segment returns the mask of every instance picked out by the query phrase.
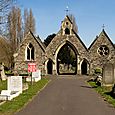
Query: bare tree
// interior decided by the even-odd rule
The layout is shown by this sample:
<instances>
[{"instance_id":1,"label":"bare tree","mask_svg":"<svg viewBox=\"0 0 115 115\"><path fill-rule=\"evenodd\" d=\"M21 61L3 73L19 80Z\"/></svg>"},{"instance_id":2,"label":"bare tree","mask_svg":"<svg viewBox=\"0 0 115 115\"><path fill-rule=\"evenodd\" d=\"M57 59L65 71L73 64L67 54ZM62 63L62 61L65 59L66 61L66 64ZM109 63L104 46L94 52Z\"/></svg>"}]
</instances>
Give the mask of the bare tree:
<instances>
[{"instance_id":1,"label":"bare tree","mask_svg":"<svg viewBox=\"0 0 115 115\"><path fill-rule=\"evenodd\" d=\"M9 12L8 21L8 29L9 33L8 31L9 35L9 38L12 45L11 44L12 48L12 51L15 52L17 48L21 41L22 37L22 23L21 16L21 12L20 8L14 7L12 7L12 9L10 13Z\"/></svg>"},{"instance_id":2,"label":"bare tree","mask_svg":"<svg viewBox=\"0 0 115 115\"><path fill-rule=\"evenodd\" d=\"M0 34L4 34L5 29L6 30L5 26L6 28L7 18L8 14L14 2L15 1L17 0L0 0Z\"/></svg>"},{"instance_id":3,"label":"bare tree","mask_svg":"<svg viewBox=\"0 0 115 115\"><path fill-rule=\"evenodd\" d=\"M26 36L27 32L28 34L29 28L28 29L29 25L28 14L29 16L28 11L26 8L24 11L24 36Z\"/></svg>"},{"instance_id":4,"label":"bare tree","mask_svg":"<svg viewBox=\"0 0 115 115\"><path fill-rule=\"evenodd\" d=\"M17 8L17 44L19 45L21 43L23 36L22 23L21 11L20 8Z\"/></svg>"},{"instance_id":5,"label":"bare tree","mask_svg":"<svg viewBox=\"0 0 115 115\"><path fill-rule=\"evenodd\" d=\"M29 10L29 13L27 9L25 9L24 12L24 37L29 31L33 31L31 32L35 33L35 19L32 12L32 9Z\"/></svg>"},{"instance_id":6,"label":"bare tree","mask_svg":"<svg viewBox=\"0 0 115 115\"><path fill-rule=\"evenodd\" d=\"M30 9L29 14L29 28L34 34L35 32L35 19L32 12L32 9Z\"/></svg>"},{"instance_id":7,"label":"bare tree","mask_svg":"<svg viewBox=\"0 0 115 115\"><path fill-rule=\"evenodd\" d=\"M1 51L0 56L0 62L4 63L6 65L4 66L11 67L12 59L13 57L11 49L11 45L9 41L6 39L0 36L0 45L1 43L0 48L0 53Z\"/></svg>"},{"instance_id":8,"label":"bare tree","mask_svg":"<svg viewBox=\"0 0 115 115\"><path fill-rule=\"evenodd\" d=\"M78 32L78 27L76 23L76 20L73 14L69 14L69 17L73 24L73 29L77 34Z\"/></svg>"},{"instance_id":9,"label":"bare tree","mask_svg":"<svg viewBox=\"0 0 115 115\"><path fill-rule=\"evenodd\" d=\"M12 49L9 51L10 60L9 58L11 65L10 63L11 67L13 67L14 61L13 55L16 51L17 50L20 43L23 35L22 34L22 23L21 12L20 8L19 8L15 6L13 6L10 12L9 11L7 26L8 30L7 28L8 32L6 33L8 33L7 38L9 41L9 46L10 48L8 49Z\"/></svg>"}]
</instances>

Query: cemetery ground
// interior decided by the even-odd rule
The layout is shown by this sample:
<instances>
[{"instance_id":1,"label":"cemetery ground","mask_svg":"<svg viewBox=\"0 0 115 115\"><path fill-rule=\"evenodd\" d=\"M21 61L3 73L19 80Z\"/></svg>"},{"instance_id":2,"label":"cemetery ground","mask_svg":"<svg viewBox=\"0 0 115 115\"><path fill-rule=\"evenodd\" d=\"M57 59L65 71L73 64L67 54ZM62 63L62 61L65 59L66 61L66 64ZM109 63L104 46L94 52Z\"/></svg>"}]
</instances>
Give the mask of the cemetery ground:
<instances>
[{"instance_id":1,"label":"cemetery ground","mask_svg":"<svg viewBox=\"0 0 115 115\"><path fill-rule=\"evenodd\" d=\"M77 115L114 115L115 113L115 108L111 106L111 105L104 101L102 97L86 82L86 77L88 76L77 76L79 75L73 76L66 76L60 75L62 76L57 76L54 80L54 77L51 82L47 85L44 90L37 95L27 106L17 113L15 114L18 115Z\"/></svg>"},{"instance_id":2,"label":"cemetery ground","mask_svg":"<svg viewBox=\"0 0 115 115\"><path fill-rule=\"evenodd\" d=\"M4 104L0 105L0 115L12 115L17 111L19 110L30 102L35 95L47 84L49 80L44 78L43 79L37 82L33 83L33 85L30 84L32 83L28 83L29 87L27 90L23 91L24 92L17 97L10 101L6 101ZM0 81L0 90L5 90L7 87L7 82L5 81Z\"/></svg>"},{"instance_id":3,"label":"cemetery ground","mask_svg":"<svg viewBox=\"0 0 115 115\"><path fill-rule=\"evenodd\" d=\"M104 101L106 101L114 107L115 107L115 94L113 98L112 91L112 86L107 87L103 86L99 86L95 83L97 82L89 81L91 82L88 82L91 86L93 88L103 97Z\"/></svg>"},{"instance_id":4,"label":"cemetery ground","mask_svg":"<svg viewBox=\"0 0 115 115\"><path fill-rule=\"evenodd\" d=\"M81 77L77 76L71 77L64 77L63 79L63 76L59 77L56 76L55 78L51 79L52 81L40 94L40 95L35 95L48 83L49 79L46 79L44 78L40 81L36 83L34 83L31 87L31 83L29 83L29 89L25 91L18 97L17 97L10 101L6 101L3 105L0 105L0 115L12 115L18 111L19 111L23 108L27 109L26 108L26 106L32 107L32 106L36 108L31 102L31 99L39 105L41 104L42 106L45 105L45 106L48 104L43 102L42 104L40 103L38 103L38 100L35 99L39 97L37 96L41 96L42 93L44 93L46 94L44 91L48 89L49 86L50 88L50 90L55 90L55 93L53 94L51 92L47 92L47 96L50 95L51 101L57 96L57 98L61 96L60 95L62 96L63 99L61 103L65 102L66 104L68 103L73 104L77 95L74 95L75 91L77 94L80 93L78 97L78 98L82 98L85 97L83 100L84 100L89 103L90 99L90 97L87 96L90 95L94 95L94 97L98 95L94 92L92 92L95 94L87 94L89 93L93 93L89 91L90 90L97 89L95 90L103 96L104 97L100 99L103 100L103 99L113 105L110 107L115 107L115 100L110 94L111 89L110 87L108 88L97 86L95 82L90 82L86 83L87 79L84 79L82 78L85 76ZM7 86L5 85L7 84L6 81L0 81L0 90L6 89ZM71 94L69 94L70 98L72 94L72 97L72 98L66 102L64 101L65 99L62 95L63 94L67 99L66 91ZM81 105L85 107L85 106L86 105L79 104L78 106L79 110ZM78 103L80 103L83 101L78 101L81 99L77 99ZM97 101L97 107L99 102L100 103L102 103L95 100L93 101ZM42 99L44 100L44 96L42 94ZM53 105L53 106L57 107L59 105ZM64 113L64 109L62 106L62 110ZM100 106L100 107L103 111L103 107ZM48 106L51 110L51 105L49 106ZM51 89L52 86L51 86L53 83L53 88ZM54 97L53 99L53 95L56 95ZM58 99L60 100L59 103L61 100L61 98ZM91 97L91 101L92 99L93 98L93 97ZM65 91L65 95L64 93L64 89ZM87 85L90 84L91 86ZM99 110L97 109L94 111ZM59 92L60 92L60 94L58 94ZM93 102L92 102L93 104L95 103ZM39 107L37 108L38 110L39 108ZM29 110L30 111L28 108L27 111ZM26 115L25 112L24 115ZM34 112L33 115L35 115ZM68 86L70 87L65 87ZM71 93L74 92L73 94ZM70 105L65 105L68 106ZM75 112L74 110L73 113ZM21 114L23 115L22 112ZM70 114L73 115L75 114ZM83 81L85 80L85 82ZM35 98L33 98L34 96ZM86 100L84 99L86 98ZM87 103L85 104L87 105ZM38 111L37 109L36 111ZM31 113L29 114L31 115ZM44 115L43 113L42 115ZM54 113L53 115L55 115ZM98 115L100 115L99 113ZM113 115L112 113L111 115ZM84 95L86 96L83 96ZM101 109L100 110L101 112Z\"/></svg>"}]
</instances>

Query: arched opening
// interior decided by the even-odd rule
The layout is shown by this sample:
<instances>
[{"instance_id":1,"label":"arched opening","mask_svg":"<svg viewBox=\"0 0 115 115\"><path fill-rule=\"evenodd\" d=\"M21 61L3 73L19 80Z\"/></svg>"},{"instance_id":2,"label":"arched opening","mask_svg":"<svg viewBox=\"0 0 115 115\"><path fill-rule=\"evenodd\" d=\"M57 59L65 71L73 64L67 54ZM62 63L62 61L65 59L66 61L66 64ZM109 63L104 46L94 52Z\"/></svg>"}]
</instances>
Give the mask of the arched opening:
<instances>
[{"instance_id":1,"label":"arched opening","mask_svg":"<svg viewBox=\"0 0 115 115\"><path fill-rule=\"evenodd\" d=\"M70 33L70 31L67 27L65 30L65 34L69 35Z\"/></svg>"},{"instance_id":2,"label":"arched opening","mask_svg":"<svg viewBox=\"0 0 115 115\"><path fill-rule=\"evenodd\" d=\"M67 74L71 75L70 74L72 75L77 74L77 54L75 48L71 43L68 42L62 46L57 55L57 73L60 75L69 75Z\"/></svg>"},{"instance_id":3,"label":"arched opening","mask_svg":"<svg viewBox=\"0 0 115 115\"><path fill-rule=\"evenodd\" d=\"M52 74L53 72L52 73L53 69L53 62L50 58L47 64L47 72L48 74Z\"/></svg>"},{"instance_id":4,"label":"arched opening","mask_svg":"<svg viewBox=\"0 0 115 115\"><path fill-rule=\"evenodd\" d=\"M89 65L87 60L85 59L84 59L81 65L81 74L83 75L87 75L88 73L88 65Z\"/></svg>"}]
</instances>

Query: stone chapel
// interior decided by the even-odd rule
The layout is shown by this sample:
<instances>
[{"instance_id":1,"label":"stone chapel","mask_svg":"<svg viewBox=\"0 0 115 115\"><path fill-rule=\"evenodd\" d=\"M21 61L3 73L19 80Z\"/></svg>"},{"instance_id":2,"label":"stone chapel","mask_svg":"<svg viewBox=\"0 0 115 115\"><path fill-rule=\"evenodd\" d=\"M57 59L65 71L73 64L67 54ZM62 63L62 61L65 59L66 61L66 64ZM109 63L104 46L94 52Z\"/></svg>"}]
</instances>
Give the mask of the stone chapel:
<instances>
[{"instance_id":1,"label":"stone chapel","mask_svg":"<svg viewBox=\"0 0 115 115\"><path fill-rule=\"evenodd\" d=\"M50 74L54 75L69 74L74 74L74 75L78 74L80 75L85 74L89 75L93 74L95 69L98 68L103 68L103 65L107 63L107 62L114 63L115 57L115 47L113 43L103 28L101 32L99 35L98 35L88 48L85 45L81 40L78 34L74 31L73 26L73 24L69 17L66 15L64 20L62 21L61 26L59 31L47 47L45 46L39 37L34 36L32 32L30 31L23 40L19 47L17 52L14 57L15 61L15 66L14 70L15 70L19 73L27 73L28 71L28 63L32 62L36 63L37 69L41 69L42 75L46 75ZM65 51L66 50L68 50L67 54L60 53ZM63 61L65 60L64 56L67 56L67 61ZM69 56L73 57L73 61L72 62L70 57L69 59ZM65 50L63 51L64 48Z\"/></svg>"}]
</instances>

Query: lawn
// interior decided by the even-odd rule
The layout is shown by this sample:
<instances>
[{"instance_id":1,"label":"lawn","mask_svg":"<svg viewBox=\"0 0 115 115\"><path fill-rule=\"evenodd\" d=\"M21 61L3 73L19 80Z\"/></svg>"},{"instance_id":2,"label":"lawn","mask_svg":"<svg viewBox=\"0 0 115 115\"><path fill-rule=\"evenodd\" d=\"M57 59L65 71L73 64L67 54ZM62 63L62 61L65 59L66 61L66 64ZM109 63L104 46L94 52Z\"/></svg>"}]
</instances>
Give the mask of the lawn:
<instances>
[{"instance_id":1,"label":"lawn","mask_svg":"<svg viewBox=\"0 0 115 115\"><path fill-rule=\"evenodd\" d=\"M0 91L3 90L7 89L7 82L5 81L1 81L0 79Z\"/></svg>"},{"instance_id":2,"label":"lawn","mask_svg":"<svg viewBox=\"0 0 115 115\"><path fill-rule=\"evenodd\" d=\"M15 114L15 112L20 110L20 109L26 105L27 105L27 103L31 101L34 96L47 84L49 80L44 78L45 79L40 80L39 82L35 83L32 85L29 84L29 89L23 92L21 95L10 101L5 102L4 104L0 106L0 115L13 115L14 112ZM1 89L3 87L1 86L0 86ZM5 87L5 85L2 86ZM3 83L5 84L4 81Z\"/></svg>"},{"instance_id":3,"label":"lawn","mask_svg":"<svg viewBox=\"0 0 115 115\"><path fill-rule=\"evenodd\" d=\"M111 87L105 87L97 86L95 82L88 82L92 87L93 88L100 94L101 94L101 95L104 99L104 100L113 105L114 108L115 106L115 98L112 97L110 91L111 93Z\"/></svg>"}]
</instances>

